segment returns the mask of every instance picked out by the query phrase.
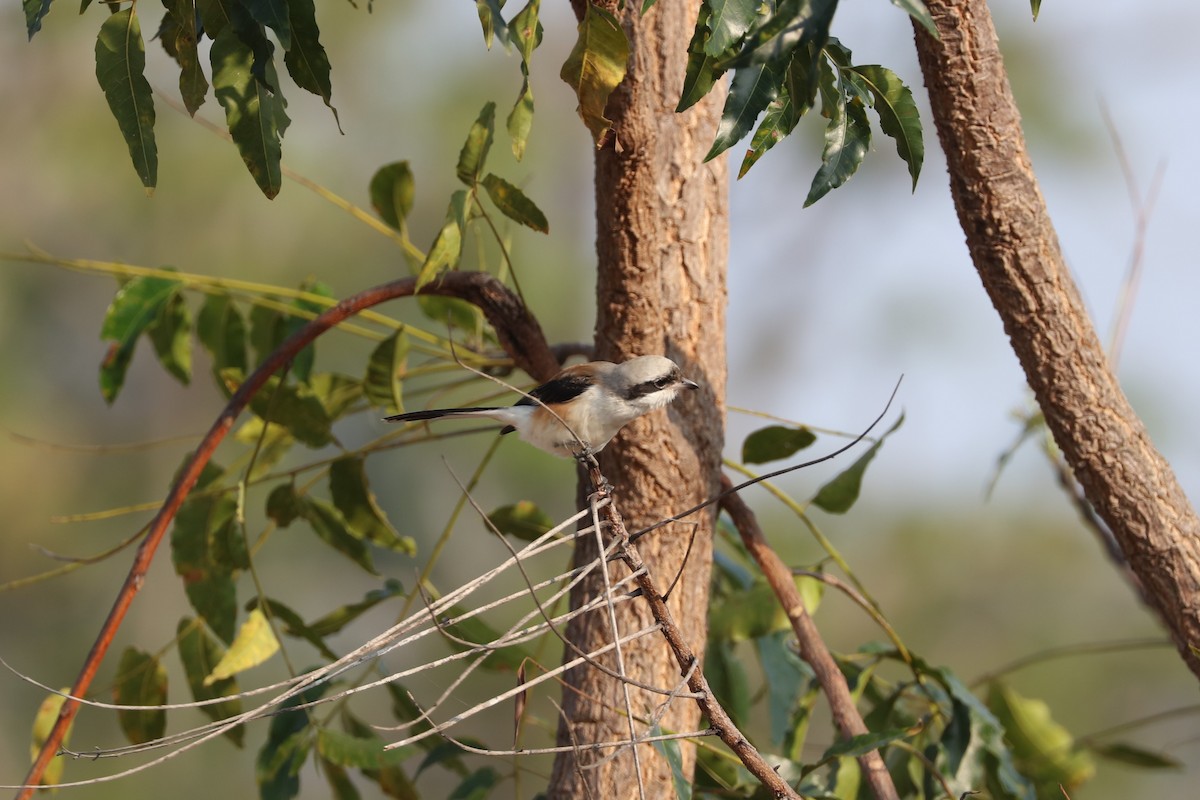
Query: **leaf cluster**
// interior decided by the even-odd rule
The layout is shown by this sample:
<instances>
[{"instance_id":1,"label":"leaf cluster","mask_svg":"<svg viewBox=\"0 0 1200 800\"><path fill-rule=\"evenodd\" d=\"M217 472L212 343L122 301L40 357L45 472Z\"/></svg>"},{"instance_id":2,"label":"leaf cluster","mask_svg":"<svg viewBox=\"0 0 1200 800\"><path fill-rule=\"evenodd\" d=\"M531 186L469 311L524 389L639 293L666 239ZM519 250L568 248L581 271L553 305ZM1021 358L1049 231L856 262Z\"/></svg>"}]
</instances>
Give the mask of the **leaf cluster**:
<instances>
[{"instance_id":1,"label":"leaf cluster","mask_svg":"<svg viewBox=\"0 0 1200 800\"><path fill-rule=\"evenodd\" d=\"M685 80L677 111L685 110L707 95L726 71L734 75L708 159L717 157L755 130L738 172L740 178L775 144L793 132L800 120L820 103L820 113L826 121L822 164L812 182L804 205L810 205L854 176L870 147L871 130L866 109L873 109L884 133L895 141L898 154L907 165L915 187L923 161L924 149L920 119L911 92L893 71L878 65L854 65L850 50L829 34L838 0L780 0L763 4L760 0L704 0L689 45ZM895 3L936 36L930 15L921 0L906 0Z\"/></svg>"},{"instance_id":2,"label":"leaf cluster","mask_svg":"<svg viewBox=\"0 0 1200 800\"><path fill-rule=\"evenodd\" d=\"M207 98L210 91L225 111L228 130L248 171L266 197L273 198L281 189L282 138L290 122L275 62L276 44L267 36L269 30L282 49L284 66L295 85L321 98L334 115L330 63L321 41L313 0L162 0L165 11L155 36L179 68L179 91L185 107L193 116ZM145 41L136 3L108 2L101 4L111 12L100 26L95 49L96 77L129 150L134 169L148 192L156 187L158 162L153 95L145 74ZM40 29L52 1L23 2L28 36L32 38ZM211 39L207 62L203 64L201 41ZM92 2L82 0L81 14Z\"/></svg>"}]
</instances>

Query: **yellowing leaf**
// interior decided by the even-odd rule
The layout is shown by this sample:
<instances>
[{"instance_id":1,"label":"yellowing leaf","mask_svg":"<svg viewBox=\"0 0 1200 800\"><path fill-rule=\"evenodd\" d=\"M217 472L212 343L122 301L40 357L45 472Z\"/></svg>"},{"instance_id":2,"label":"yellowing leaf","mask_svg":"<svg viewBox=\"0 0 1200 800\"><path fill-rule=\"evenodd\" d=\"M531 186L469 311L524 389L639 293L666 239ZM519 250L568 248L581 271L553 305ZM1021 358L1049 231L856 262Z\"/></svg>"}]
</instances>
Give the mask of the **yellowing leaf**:
<instances>
[{"instance_id":1,"label":"yellowing leaf","mask_svg":"<svg viewBox=\"0 0 1200 800\"><path fill-rule=\"evenodd\" d=\"M256 608L250 614L239 630L234 641L215 666L212 671L203 681L203 686L212 687L216 682L230 678L237 674L267 661L279 648L279 644L263 612Z\"/></svg>"},{"instance_id":2,"label":"yellowing leaf","mask_svg":"<svg viewBox=\"0 0 1200 800\"><path fill-rule=\"evenodd\" d=\"M542 211L520 189L499 177L489 173L482 182L491 200L504 215L517 222L542 233L549 233L548 222Z\"/></svg>"},{"instance_id":3,"label":"yellowing leaf","mask_svg":"<svg viewBox=\"0 0 1200 800\"><path fill-rule=\"evenodd\" d=\"M458 179L468 186L474 185L482 171L494 137L495 102L488 102L483 108L470 130L467 138L461 150L456 172Z\"/></svg>"},{"instance_id":4,"label":"yellowing leaf","mask_svg":"<svg viewBox=\"0 0 1200 800\"><path fill-rule=\"evenodd\" d=\"M613 122L604 116L605 107L612 92L625 76L629 52L629 46L624 32L616 18L609 12L588 2L584 16L578 27L578 39L560 72L560 76L574 91L579 101L577 111L592 135L594 141L599 147Z\"/></svg>"},{"instance_id":5,"label":"yellowing leaf","mask_svg":"<svg viewBox=\"0 0 1200 800\"><path fill-rule=\"evenodd\" d=\"M35 716L32 728L30 746L31 760L36 759L47 739L67 698L57 694L50 694L42 701ZM66 763L64 757L51 760L41 779L41 785L52 786L59 783ZM71 722L62 741L62 747L67 747L75 721ZM63 687L60 691L69 692L70 687Z\"/></svg>"}]
</instances>

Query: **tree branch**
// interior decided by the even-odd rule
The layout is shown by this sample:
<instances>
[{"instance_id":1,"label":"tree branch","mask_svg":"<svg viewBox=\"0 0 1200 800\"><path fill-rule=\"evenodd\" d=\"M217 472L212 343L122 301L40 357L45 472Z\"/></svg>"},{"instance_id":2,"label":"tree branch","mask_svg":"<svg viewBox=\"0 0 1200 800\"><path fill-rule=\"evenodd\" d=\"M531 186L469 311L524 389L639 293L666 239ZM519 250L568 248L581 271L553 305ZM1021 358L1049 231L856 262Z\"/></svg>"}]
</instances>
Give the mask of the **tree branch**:
<instances>
[{"instance_id":1,"label":"tree branch","mask_svg":"<svg viewBox=\"0 0 1200 800\"><path fill-rule=\"evenodd\" d=\"M1165 458L1157 451L1117 382L1068 270L1031 165L986 0L926 0L939 33L937 40L916 26L916 45L938 132L947 160L952 195L974 264L999 315L1052 434L1093 507L1109 527L1191 671L1200 676L1200 594L1200 522Z\"/></svg>"},{"instance_id":2,"label":"tree branch","mask_svg":"<svg viewBox=\"0 0 1200 800\"><path fill-rule=\"evenodd\" d=\"M70 691L71 698L85 696L115 636L143 582L165 532L216 449L255 394L301 350L325 332L359 312L389 300L414 295L416 279L404 278L374 287L338 302L286 339L238 388L183 468L147 531L116 599ZM495 330L501 344L520 368L537 380L547 380L559 368L538 323L521 301L495 278L483 272L448 272L423 287L418 294L455 297L472 303L481 309ZM59 751L66 731L80 708L78 701L67 698L52 729L29 771L16 800L28 800L40 783L50 761Z\"/></svg>"},{"instance_id":3,"label":"tree branch","mask_svg":"<svg viewBox=\"0 0 1200 800\"><path fill-rule=\"evenodd\" d=\"M791 571L766 540L755 515L738 494L730 492L721 499L721 507L728 513L746 548L755 560L786 613L798 642L801 657L811 666L829 702L832 716L843 737L848 739L869 732L853 700L847 683L806 609ZM878 749L857 757L864 776L877 800L898 800L897 791ZM734 488L728 476L723 476L722 489L726 491Z\"/></svg>"}]
</instances>

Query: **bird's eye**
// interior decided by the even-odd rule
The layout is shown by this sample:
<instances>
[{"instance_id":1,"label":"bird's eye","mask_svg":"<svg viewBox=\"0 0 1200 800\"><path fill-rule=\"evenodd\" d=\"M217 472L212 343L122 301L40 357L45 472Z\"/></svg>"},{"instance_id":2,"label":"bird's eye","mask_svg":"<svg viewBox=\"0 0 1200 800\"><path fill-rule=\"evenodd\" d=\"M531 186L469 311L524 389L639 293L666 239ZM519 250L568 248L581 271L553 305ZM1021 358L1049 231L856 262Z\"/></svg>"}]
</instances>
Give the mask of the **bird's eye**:
<instances>
[{"instance_id":1,"label":"bird's eye","mask_svg":"<svg viewBox=\"0 0 1200 800\"><path fill-rule=\"evenodd\" d=\"M653 384L656 388L661 390L665 388L671 384L671 380L669 376L664 376L654 381Z\"/></svg>"}]
</instances>

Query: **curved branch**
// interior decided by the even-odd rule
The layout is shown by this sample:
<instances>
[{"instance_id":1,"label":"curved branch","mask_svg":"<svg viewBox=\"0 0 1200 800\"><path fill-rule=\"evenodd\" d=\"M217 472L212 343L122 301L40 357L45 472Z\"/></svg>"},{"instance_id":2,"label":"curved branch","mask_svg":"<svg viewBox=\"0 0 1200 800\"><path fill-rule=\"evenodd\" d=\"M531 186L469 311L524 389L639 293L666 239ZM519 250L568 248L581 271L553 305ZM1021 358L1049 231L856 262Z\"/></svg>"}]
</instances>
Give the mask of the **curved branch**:
<instances>
[{"instance_id":1,"label":"curved branch","mask_svg":"<svg viewBox=\"0 0 1200 800\"><path fill-rule=\"evenodd\" d=\"M386 301L417 294L453 297L472 303L482 311L497 333L498 339L515 363L538 381L545 381L558 370L558 364L538 323L522 302L499 281L484 272L447 272L417 291L415 278L398 279L360 292L335 304L289 337L240 385L183 468L150 526L116 599L70 691L71 698L85 696L116 633L142 585L165 532L216 449L255 394L308 344L349 317ZM51 732L30 769L16 800L29 800L53 757L59 752L66 731L81 707L78 700L66 699Z\"/></svg>"},{"instance_id":2,"label":"curved branch","mask_svg":"<svg viewBox=\"0 0 1200 800\"><path fill-rule=\"evenodd\" d=\"M1120 388L1068 270L1026 149L1019 115L1007 78L986 0L926 0L941 38L935 39L917 26L916 45L938 132L947 161L952 195L974 264L997 311L1056 442L1090 502L1112 532L1189 668L1199 677L1200 673L1200 522L1165 458L1155 449L1143 425Z\"/></svg>"}]
</instances>

